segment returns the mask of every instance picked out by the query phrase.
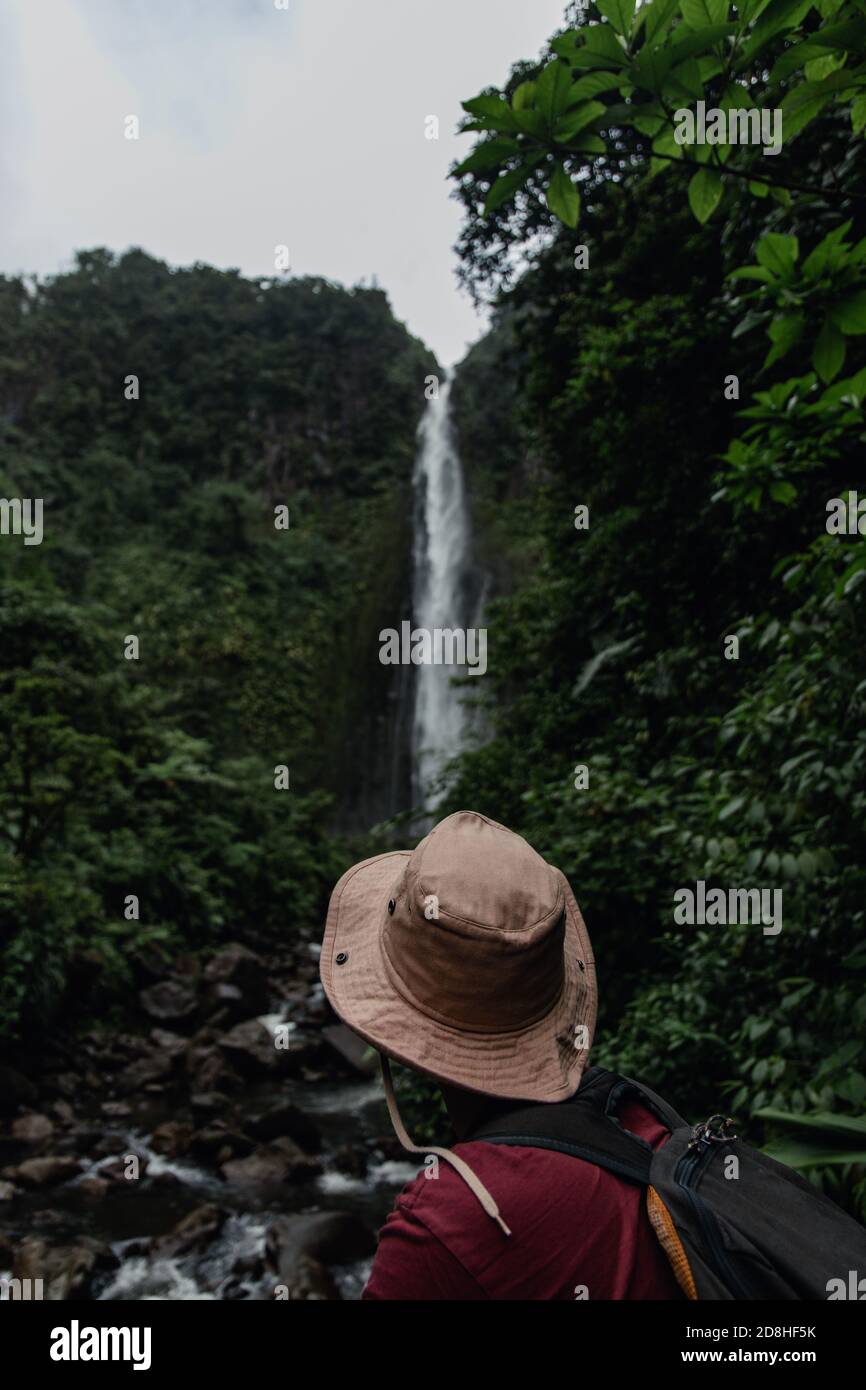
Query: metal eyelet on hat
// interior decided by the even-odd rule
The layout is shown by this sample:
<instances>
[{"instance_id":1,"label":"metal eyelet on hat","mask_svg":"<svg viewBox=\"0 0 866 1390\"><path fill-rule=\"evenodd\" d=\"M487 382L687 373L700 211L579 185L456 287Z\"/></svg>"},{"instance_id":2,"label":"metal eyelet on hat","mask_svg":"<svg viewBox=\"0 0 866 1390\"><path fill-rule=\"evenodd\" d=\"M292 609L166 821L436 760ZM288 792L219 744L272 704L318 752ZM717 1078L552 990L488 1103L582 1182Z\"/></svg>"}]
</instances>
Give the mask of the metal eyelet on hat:
<instances>
[{"instance_id":1,"label":"metal eyelet on hat","mask_svg":"<svg viewBox=\"0 0 866 1390\"><path fill-rule=\"evenodd\" d=\"M335 958L335 962L337 965L341 965L345 963L348 959L348 952L339 952Z\"/></svg>"},{"instance_id":2,"label":"metal eyelet on hat","mask_svg":"<svg viewBox=\"0 0 866 1390\"><path fill-rule=\"evenodd\" d=\"M390 899L388 904L388 908L389 914L393 915L396 907L396 903L394 899Z\"/></svg>"}]
</instances>

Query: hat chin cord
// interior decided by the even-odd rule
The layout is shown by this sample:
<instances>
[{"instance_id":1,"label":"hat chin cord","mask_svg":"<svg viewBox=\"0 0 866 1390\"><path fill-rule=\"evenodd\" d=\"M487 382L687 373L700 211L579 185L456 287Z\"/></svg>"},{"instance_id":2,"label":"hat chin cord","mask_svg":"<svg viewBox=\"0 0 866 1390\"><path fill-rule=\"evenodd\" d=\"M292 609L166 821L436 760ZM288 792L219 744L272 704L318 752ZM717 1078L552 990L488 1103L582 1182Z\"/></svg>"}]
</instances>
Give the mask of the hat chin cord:
<instances>
[{"instance_id":1,"label":"hat chin cord","mask_svg":"<svg viewBox=\"0 0 866 1390\"><path fill-rule=\"evenodd\" d=\"M398 1110L388 1058L380 1052L380 1060L386 1101L393 1128L402 1146L406 1151L421 1155L434 1154L446 1161L454 1168L470 1189L485 1211L500 1227L506 1236L513 1234L502 1217L494 1199L486 1187L466 1162L448 1148L431 1146L421 1147L413 1143L403 1124Z\"/></svg>"}]
</instances>

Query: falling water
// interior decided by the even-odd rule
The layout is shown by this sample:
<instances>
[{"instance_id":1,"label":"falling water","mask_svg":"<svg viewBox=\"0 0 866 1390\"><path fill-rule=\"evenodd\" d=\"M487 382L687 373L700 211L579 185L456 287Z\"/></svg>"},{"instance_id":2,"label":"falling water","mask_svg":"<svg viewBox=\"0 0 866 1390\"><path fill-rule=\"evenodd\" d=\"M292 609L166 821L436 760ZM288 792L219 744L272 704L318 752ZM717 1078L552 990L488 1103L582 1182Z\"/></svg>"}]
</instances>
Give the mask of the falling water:
<instances>
[{"instance_id":1,"label":"falling water","mask_svg":"<svg viewBox=\"0 0 866 1390\"><path fill-rule=\"evenodd\" d=\"M465 628L470 622L472 577L471 533L462 468L455 441L449 404L451 384L447 380L440 385L438 397L430 400L419 428L419 444L415 468L415 505L413 606L415 626L425 628ZM435 806L438 796L429 794L431 782L464 744L468 717L458 689L451 685L452 676L466 674L466 669L426 663L414 669L416 681L412 737L413 763L413 798L415 805Z\"/></svg>"}]
</instances>

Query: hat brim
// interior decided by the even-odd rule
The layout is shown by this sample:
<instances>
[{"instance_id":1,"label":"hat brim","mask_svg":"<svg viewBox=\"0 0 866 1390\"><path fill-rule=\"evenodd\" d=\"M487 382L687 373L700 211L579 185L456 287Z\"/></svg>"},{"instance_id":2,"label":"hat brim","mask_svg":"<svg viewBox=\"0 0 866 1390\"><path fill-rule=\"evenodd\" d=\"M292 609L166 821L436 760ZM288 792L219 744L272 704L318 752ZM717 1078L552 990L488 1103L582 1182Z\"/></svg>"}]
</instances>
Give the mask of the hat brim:
<instances>
[{"instance_id":1,"label":"hat brim","mask_svg":"<svg viewBox=\"0 0 866 1390\"><path fill-rule=\"evenodd\" d=\"M544 1018L521 1030L501 1033L464 1031L444 1025L408 1002L395 988L384 957L383 940L387 900L412 851L394 851L359 862L339 879L330 901L320 961L320 973L325 992L337 1015L361 1038L396 1061L438 1079L472 1091L500 1097L555 1102L574 1094L587 1063L595 1025L597 996L594 962L586 928L566 878L561 874L566 904L563 987L558 1001ZM576 1046L578 1026L584 1025L586 1046ZM345 955L344 963L336 964L337 955Z\"/></svg>"}]
</instances>

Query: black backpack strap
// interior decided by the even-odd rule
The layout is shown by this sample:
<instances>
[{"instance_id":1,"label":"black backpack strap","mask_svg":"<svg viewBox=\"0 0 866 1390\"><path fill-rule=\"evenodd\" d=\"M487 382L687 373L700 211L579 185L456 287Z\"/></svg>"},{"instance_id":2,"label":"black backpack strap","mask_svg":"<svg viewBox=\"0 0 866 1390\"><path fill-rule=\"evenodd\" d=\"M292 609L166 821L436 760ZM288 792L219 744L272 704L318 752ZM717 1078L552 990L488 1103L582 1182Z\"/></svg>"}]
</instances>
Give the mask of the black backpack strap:
<instances>
[{"instance_id":1,"label":"black backpack strap","mask_svg":"<svg viewBox=\"0 0 866 1390\"><path fill-rule=\"evenodd\" d=\"M646 1186L649 1182L653 1150L646 1141L624 1129L617 1117L618 1108L630 1095L638 1098L667 1128L674 1129L683 1123L679 1116L658 1097L635 1082L599 1067L587 1070L576 1094L566 1101L555 1104L536 1104L520 1105L483 1123L469 1136L469 1140L550 1149L583 1159L628 1180Z\"/></svg>"}]
</instances>

